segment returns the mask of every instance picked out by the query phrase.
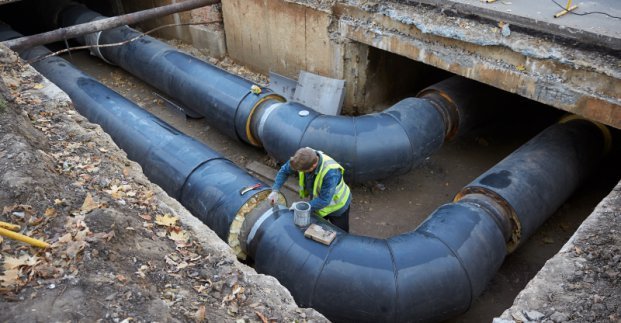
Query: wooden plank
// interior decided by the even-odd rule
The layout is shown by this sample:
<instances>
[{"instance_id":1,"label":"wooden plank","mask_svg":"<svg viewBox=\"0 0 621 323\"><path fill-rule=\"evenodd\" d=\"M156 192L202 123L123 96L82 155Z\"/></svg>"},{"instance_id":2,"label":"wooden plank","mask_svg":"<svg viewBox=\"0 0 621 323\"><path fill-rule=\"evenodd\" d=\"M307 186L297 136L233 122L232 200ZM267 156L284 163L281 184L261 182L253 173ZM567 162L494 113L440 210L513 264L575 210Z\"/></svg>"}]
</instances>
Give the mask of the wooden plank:
<instances>
[{"instance_id":1,"label":"wooden plank","mask_svg":"<svg viewBox=\"0 0 621 323\"><path fill-rule=\"evenodd\" d=\"M269 182L273 185L275 178L278 171L268 166L258 162L252 161L246 165L246 169L254 175L256 175ZM299 186L296 178L289 177L283 186L288 189L296 193L300 192L299 191Z\"/></svg>"}]
</instances>

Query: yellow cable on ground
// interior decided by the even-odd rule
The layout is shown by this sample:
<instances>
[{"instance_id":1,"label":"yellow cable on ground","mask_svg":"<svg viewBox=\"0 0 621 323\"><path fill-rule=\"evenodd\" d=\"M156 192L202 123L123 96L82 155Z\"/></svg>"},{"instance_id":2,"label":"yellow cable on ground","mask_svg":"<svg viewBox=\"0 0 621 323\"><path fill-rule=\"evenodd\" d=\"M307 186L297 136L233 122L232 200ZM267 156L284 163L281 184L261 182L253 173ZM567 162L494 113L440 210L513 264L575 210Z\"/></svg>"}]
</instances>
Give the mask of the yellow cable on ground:
<instances>
[{"instance_id":1,"label":"yellow cable on ground","mask_svg":"<svg viewBox=\"0 0 621 323\"><path fill-rule=\"evenodd\" d=\"M22 234L11 231L4 228L0 227L0 235L16 240L27 243L31 245L36 247L45 248L49 247L49 244L45 242L32 238L29 237Z\"/></svg>"},{"instance_id":2,"label":"yellow cable on ground","mask_svg":"<svg viewBox=\"0 0 621 323\"><path fill-rule=\"evenodd\" d=\"M0 221L0 228L4 228L13 231L19 231L21 226L13 224L5 222Z\"/></svg>"}]
</instances>

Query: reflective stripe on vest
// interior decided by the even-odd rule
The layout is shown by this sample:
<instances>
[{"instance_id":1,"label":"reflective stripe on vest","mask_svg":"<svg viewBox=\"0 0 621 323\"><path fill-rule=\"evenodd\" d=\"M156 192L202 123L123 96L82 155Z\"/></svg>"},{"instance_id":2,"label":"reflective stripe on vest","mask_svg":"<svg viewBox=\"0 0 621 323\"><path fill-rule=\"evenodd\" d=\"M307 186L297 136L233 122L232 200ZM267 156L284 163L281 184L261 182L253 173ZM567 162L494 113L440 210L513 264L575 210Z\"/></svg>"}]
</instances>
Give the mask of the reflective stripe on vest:
<instances>
[{"instance_id":1,"label":"reflective stripe on vest","mask_svg":"<svg viewBox=\"0 0 621 323\"><path fill-rule=\"evenodd\" d=\"M322 159L322 163L319 167L319 169L313 183L313 195L314 197L318 196L323 183L323 179L327 172L333 169L338 169L341 173L341 178L335 189L335 193L331 199L330 204L315 212L319 215L323 217L343 207L346 203L350 195L350 190L343 180L344 168L331 158L325 154L321 153ZM309 195L305 188L305 172L299 172L300 197L304 198Z\"/></svg>"}]
</instances>

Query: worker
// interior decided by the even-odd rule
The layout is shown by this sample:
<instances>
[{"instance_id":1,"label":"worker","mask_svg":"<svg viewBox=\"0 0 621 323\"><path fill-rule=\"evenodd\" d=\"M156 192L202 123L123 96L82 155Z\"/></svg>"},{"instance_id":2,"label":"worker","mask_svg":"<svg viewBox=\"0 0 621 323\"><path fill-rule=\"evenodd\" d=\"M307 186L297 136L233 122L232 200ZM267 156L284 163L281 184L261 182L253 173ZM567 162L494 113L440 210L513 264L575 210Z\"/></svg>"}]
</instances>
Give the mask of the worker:
<instances>
[{"instance_id":1,"label":"worker","mask_svg":"<svg viewBox=\"0 0 621 323\"><path fill-rule=\"evenodd\" d=\"M347 232L349 231L349 213L351 201L350 187L343 180L344 168L325 153L306 147L298 149L294 155L282 166L276 176L274 184L268 198L272 206L277 200L279 191L288 177L298 171L299 177L300 197L304 199L310 196L311 212L325 218L338 227Z\"/></svg>"}]
</instances>

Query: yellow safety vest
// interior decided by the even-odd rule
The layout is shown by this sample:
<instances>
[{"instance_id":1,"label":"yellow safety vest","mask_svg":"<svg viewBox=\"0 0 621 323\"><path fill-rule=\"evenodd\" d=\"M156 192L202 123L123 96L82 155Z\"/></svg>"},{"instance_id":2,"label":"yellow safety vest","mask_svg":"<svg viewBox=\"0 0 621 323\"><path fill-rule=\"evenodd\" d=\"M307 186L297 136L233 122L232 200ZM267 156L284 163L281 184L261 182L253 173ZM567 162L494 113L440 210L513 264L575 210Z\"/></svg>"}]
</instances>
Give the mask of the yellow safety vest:
<instances>
[{"instance_id":1,"label":"yellow safety vest","mask_svg":"<svg viewBox=\"0 0 621 323\"><path fill-rule=\"evenodd\" d=\"M330 201L329 205L315 212L320 216L324 217L343 207L347 202L350 195L350 189L344 181L343 176L342 176L337 186L334 194ZM336 169L340 170L342 175L344 174L344 168L333 159L325 154L321 153L322 161L314 181L313 188L313 196L317 197L322 185L324 176L326 175L329 170ZM304 198L309 196L309 194L305 189L305 172L299 172L300 197Z\"/></svg>"}]
</instances>

